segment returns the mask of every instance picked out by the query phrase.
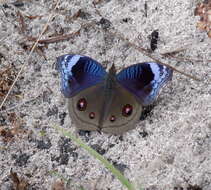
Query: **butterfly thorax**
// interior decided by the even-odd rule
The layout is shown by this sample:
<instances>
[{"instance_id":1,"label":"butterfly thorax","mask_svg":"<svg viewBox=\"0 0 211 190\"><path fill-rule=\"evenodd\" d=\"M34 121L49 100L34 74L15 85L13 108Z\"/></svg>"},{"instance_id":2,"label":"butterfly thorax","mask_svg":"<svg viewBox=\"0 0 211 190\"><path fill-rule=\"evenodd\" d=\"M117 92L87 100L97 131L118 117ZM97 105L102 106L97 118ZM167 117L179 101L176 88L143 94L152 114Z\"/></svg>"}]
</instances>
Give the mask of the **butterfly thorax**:
<instances>
[{"instance_id":1,"label":"butterfly thorax","mask_svg":"<svg viewBox=\"0 0 211 190\"><path fill-rule=\"evenodd\" d=\"M103 102L100 116L101 114L101 116L99 120L99 129L101 129L104 121L107 117L109 113L109 110L111 106L115 92L115 90L117 87L116 70L114 63L109 70L108 74L105 78L104 82L103 97L104 95Z\"/></svg>"}]
</instances>

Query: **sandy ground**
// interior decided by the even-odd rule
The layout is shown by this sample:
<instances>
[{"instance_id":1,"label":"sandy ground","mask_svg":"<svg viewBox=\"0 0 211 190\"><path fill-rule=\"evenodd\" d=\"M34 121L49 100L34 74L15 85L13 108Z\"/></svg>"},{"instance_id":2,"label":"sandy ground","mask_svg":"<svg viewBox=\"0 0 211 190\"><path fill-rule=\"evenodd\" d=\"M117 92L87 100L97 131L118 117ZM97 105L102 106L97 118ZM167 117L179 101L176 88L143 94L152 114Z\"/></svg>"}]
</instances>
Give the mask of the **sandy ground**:
<instances>
[{"instance_id":1,"label":"sandy ground","mask_svg":"<svg viewBox=\"0 0 211 190\"><path fill-rule=\"evenodd\" d=\"M20 23L17 15L18 9L23 15L42 16L31 19L24 16L25 28L25 35L36 37L42 30L54 5L53 1L45 0L41 1L23 1L23 5L0 4L0 70L13 63L16 71L20 70L22 64L26 63L26 67L14 88L8 100L3 107L10 111L0 113L0 122L1 130L6 128L11 129L18 125L20 129L11 140L0 137L0 190L7 190L12 189L12 181L10 177L10 169L29 182L29 189L51 189L53 183L61 178L50 173L56 171L65 178L71 180L67 189L76 189L80 186L87 190L116 190L125 189L116 178L96 160L68 139L63 137L52 126L58 125L78 135L67 113L66 102L60 91L60 81L58 73L53 67L57 56L67 53L83 54L91 57L106 65L114 62L119 69L135 63L152 60L130 46L124 41L109 34L114 28L121 33L131 41L144 48L150 48L150 34L158 28L159 34L158 47L154 53L155 57L202 80L198 82L175 72L171 83L164 88L156 103L155 107L147 117L137 125L136 129L130 131L121 136L115 136L93 132L79 135L87 144L93 147L124 173L137 187L143 187L149 190L211 190L211 87L210 83L211 61L211 41L205 32L200 31L195 27L199 17L194 16L194 9L199 1L193 0L162 0L150 0L146 1L140 0L103 0L96 5L97 11L91 1L65 0L61 2L58 9L54 11L56 15L44 35L43 40L60 33L68 34L77 31L81 26L91 22L96 24L81 28L80 34L73 37L68 40L47 44L39 44L39 49L32 54L32 58L26 62L32 42L27 40L20 28ZM160 53L177 50L181 48L186 49L176 54L177 58L161 58ZM108 22L102 22L97 9ZM147 5L147 13L145 10L144 1ZM10 121L16 114L15 121ZM182 60L183 58L192 60ZM76 14L80 10L80 14Z\"/></svg>"}]
</instances>

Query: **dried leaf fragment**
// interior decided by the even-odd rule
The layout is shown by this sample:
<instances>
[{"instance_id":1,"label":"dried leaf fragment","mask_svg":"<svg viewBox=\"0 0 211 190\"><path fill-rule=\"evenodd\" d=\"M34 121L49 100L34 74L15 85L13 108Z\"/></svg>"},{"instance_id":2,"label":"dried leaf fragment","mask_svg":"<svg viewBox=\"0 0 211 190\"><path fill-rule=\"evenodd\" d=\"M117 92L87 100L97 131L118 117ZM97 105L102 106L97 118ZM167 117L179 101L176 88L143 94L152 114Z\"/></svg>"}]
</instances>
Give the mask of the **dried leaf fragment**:
<instances>
[{"instance_id":1,"label":"dried leaf fragment","mask_svg":"<svg viewBox=\"0 0 211 190\"><path fill-rule=\"evenodd\" d=\"M195 16L200 16L200 20L197 24L197 28L204 31L207 31L208 37L211 38L211 0L205 1L203 3L199 3L196 8L195 11Z\"/></svg>"},{"instance_id":2,"label":"dried leaf fragment","mask_svg":"<svg viewBox=\"0 0 211 190\"><path fill-rule=\"evenodd\" d=\"M53 183L51 190L65 190L64 183L61 179L60 181L57 181Z\"/></svg>"},{"instance_id":3,"label":"dried leaf fragment","mask_svg":"<svg viewBox=\"0 0 211 190\"><path fill-rule=\"evenodd\" d=\"M10 176L12 180L13 184L13 186L14 190L27 190L29 185L27 181L22 178L19 178L16 172L13 172L11 169L10 174Z\"/></svg>"},{"instance_id":4,"label":"dried leaf fragment","mask_svg":"<svg viewBox=\"0 0 211 190\"><path fill-rule=\"evenodd\" d=\"M5 68L0 68L0 101L1 99L1 98L5 96L8 92L17 74L17 72L16 68L12 65L10 66L9 66Z\"/></svg>"},{"instance_id":5,"label":"dried leaf fragment","mask_svg":"<svg viewBox=\"0 0 211 190\"><path fill-rule=\"evenodd\" d=\"M2 137L2 138L5 143L9 142L13 140L14 136L25 133L25 131L20 127L23 125L23 121L19 119L15 113L10 113L9 118L8 118L11 123L11 126L0 126L0 137Z\"/></svg>"}]
</instances>

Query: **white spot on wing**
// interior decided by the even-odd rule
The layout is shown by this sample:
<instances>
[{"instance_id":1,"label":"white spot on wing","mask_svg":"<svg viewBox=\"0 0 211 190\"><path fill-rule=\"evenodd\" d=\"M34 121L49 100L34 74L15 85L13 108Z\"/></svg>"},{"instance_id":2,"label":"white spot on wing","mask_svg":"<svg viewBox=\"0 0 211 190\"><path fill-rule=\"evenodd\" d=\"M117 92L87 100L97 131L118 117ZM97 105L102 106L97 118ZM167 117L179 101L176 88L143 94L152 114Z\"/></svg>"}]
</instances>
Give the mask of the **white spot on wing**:
<instances>
[{"instance_id":1,"label":"white spot on wing","mask_svg":"<svg viewBox=\"0 0 211 190\"><path fill-rule=\"evenodd\" d=\"M160 72L159 67L156 63L149 63L151 69L154 75L154 80L157 80L155 81L159 80L160 76Z\"/></svg>"},{"instance_id":2,"label":"white spot on wing","mask_svg":"<svg viewBox=\"0 0 211 190\"><path fill-rule=\"evenodd\" d=\"M80 55L75 55L71 57L73 58L69 59L67 58L70 58L70 55L65 55L61 64L62 70L61 68L62 80L62 89L63 87L62 91L66 91L64 90L70 88L68 87L69 83L68 85L68 80L70 77L71 75L72 77L72 67L78 62L81 57L84 57Z\"/></svg>"},{"instance_id":3,"label":"white spot on wing","mask_svg":"<svg viewBox=\"0 0 211 190\"><path fill-rule=\"evenodd\" d=\"M147 63L150 65L151 71L152 71L154 75L154 79L151 82L152 89L148 96L146 97L144 101L145 101L145 105L148 105L155 101L161 91L163 86L167 84L165 83L168 81L170 74L167 67L163 65L161 66L163 67L159 67L159 64L151 62L152 63Z\"/></svg>"},{"instance_id":4,"label":"white spot on wing","mask_svg":"<svg viewBox=\"0 0 211 190\"><path fill-rule=\"evenodd\" d=\"M68 66L64 69L70 72L72 76L72 67L78 62L81 57L84 57L80 55L74 55L68 62L68 63L67 62L69 55L68 55L64 57L64 62L68 64L67 65ZM64 64L65 66L66 66L66 64Z\"/></svg>"}]
</instances>

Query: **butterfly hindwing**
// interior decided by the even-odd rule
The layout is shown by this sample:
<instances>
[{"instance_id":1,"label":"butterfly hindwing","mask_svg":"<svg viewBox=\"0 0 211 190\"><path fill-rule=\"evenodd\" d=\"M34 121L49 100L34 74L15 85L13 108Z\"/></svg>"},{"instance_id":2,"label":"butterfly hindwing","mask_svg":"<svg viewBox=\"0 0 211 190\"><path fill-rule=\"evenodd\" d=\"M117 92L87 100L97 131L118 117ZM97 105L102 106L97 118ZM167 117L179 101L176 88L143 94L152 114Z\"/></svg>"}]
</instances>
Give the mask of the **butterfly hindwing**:
<instances>
[{"instance_id":1,"label":"butterfly hindwing","mask_svg":"<svg viewBox=\"0 0 211 190\"><path fill-rule=\"evenodd\" d=\"M143 62L145 63L141 63L130 66L124 69L117 75L117 79L119 83L123 86L129 91L136 96L142 105L145 106L149 105L154 102L161 88L165 85L167 81L171 80L173 71L169 68L163 65L157 63L151 62Z\"/></svg>"},{"instance_id":2,"label":"butterfly hindwing","mask_svg":"<svg viewBox=\"0 0 211 190\"><path fill-rule=\"evenodd\" d=\"M103 82L98 84L90 87L82 91L73 97L68 99L68 107L69 113L73 122L75 123L78 129L83 130L90 130L90 131L94 130L98 130L100 117L101 116L100 114L102 110L103 102L103 95L101 95L103 90ZM84 107L83 109L79 109L78 105L80 105L81 99L83 103L82 106Z\"/></svg>"},{"instance_id":3,"label":"butterfly hindwing","mask_svg":"<svg viewBox=\"0 0 211 190\"><path fill-rule=\"evenodd\" d=\"M142 111L142 107L135 96L132 94L120 84L117 83L115 87L114 94L113 93L112 99L110 103L109 109L108 109L104 119L102 129L101 131L104 132L114 134L121 134L126 131L127 131L136 127L136 123L137 123L140 117Z\"/></svg>"},{"instance_id":4,"label":"butterfly hindwing","mask_svg":"<svg viewBox=\"0 0 211 190\"><path fill-rule=\"evenodd\" d=\"M61 75L61 90L64 95L66 98L70 98L74 96L79 92L89 87L97 84L103 81L106 74L106 72L102 66L102 65L93 59L87 56L66 54L59 57L57 59L56 67L59 71Z\"/></svg>"}]
</instances>

